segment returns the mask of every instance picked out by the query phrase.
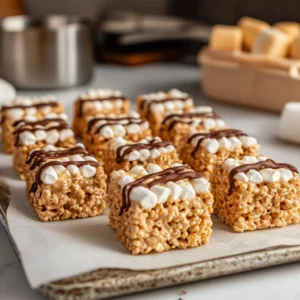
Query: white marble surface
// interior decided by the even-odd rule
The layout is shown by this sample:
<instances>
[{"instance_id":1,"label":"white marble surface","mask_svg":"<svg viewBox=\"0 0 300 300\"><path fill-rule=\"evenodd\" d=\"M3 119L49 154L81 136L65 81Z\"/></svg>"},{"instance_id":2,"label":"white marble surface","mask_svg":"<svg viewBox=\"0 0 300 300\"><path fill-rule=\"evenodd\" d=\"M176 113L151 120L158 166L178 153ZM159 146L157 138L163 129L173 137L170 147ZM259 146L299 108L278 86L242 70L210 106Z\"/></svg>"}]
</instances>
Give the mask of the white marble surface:
<instances>
[{"instance_id":1,"label":"white marble surface","mask_svg":"<svg viewBox=\"0 0 300 300\"><path fill-rule=\"evenodd\" d=\"M197 100L197 104L208 104L214 106L215 110L219 112L230 125L244 130L257 138L262 146L263 153L271 155L275 160L280 159L295 164L299 169L300 165L300 146L283 143L277 139L277 132L279 115L214 103L202 96L199 87L199 72L197 67L178 64L160 64L143 67L131 68L112 66L97 66L94 79L88 86L56 91L51 93L68 102L67 111L71 113L71 102L78 93L89 86L118 88L133 99L136 94L158 90L165 90L176 87L194 95ZM179 299L186 300L207 299L211 300L218 299L278 299L300 299L300 263L278 267L199 282L120 298L124 300L134 299ZM27 283L20 263L15 255L2 225L0 225L0 300L21 299L29 300L44 299L39 295L31 290ZM40 92L22 92L27 95L40 94Z\"/></svg>"}]
</instances>

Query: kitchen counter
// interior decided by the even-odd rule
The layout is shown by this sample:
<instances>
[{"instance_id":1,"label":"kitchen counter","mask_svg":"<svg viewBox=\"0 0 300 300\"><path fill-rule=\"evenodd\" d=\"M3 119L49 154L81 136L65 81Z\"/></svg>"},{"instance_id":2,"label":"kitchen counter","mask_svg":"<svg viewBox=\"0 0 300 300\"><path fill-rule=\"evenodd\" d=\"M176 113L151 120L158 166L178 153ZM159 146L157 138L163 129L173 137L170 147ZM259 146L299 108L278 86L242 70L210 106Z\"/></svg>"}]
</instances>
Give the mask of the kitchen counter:
<instances>
[{"instance_id":1,"label":"kitchen counter","mask_svg":"<svg viewBox=\"0 0 300 300\"><path fill-rule=\"evenodd\" d=\"M147 66L131 68L108 65L100 65L95 68L95 75L93 81L87 85L65 90L51 91L51 93L68 103L66 108L69 115L72 115L72 102L81 91L91 87L107 87L120 89L133 100L138 93L146 93L161 90L167 90L174 87L190 93L195 97L197 105L211 105L224 119L231 127L241 129L256 137L261 145L262 153L272 156L276 160L283 160L300 167L300 146L284 143L276 138L279 119L279 115L212 102L202 95L199 86L199 71L197 67L178 64L155 64ZM178 300L215 299L271 299L300 299L300 263L282 266L193 283L119 298L123 300L170 299ZM30 289L19 261L15 254L3 227L0 224L0 300L33 300L44 299L40 295ZM48 92L23 91L19 94L28 95L37 95ZM293 161L289 161L289 157L294 157Z\"/></svg>"}]
</instances>

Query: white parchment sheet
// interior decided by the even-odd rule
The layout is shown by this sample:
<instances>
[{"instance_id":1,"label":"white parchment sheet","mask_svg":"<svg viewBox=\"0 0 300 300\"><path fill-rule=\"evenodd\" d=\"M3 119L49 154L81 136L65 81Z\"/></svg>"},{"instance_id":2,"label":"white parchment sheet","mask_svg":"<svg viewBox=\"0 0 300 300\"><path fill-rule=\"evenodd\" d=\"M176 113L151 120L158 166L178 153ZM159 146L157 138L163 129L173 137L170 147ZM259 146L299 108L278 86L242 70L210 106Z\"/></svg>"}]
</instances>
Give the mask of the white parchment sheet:
<instances>
[{"instance_id":1,"label":"white parchment sheet","mask_svg":"<svg viewBox=\"0 0 300 300\"><path fill-rule=\"evenodd\" d=\"M28 203L25 193L25 183L19 180L13 170L10 155L0 154L0 178L9 184L12 197L7 213L7 219L10 232L18 248L25 273L32 288L36 288L45 283L101 268L121 268L139 270L145 270L163 268L223 257L267 248L280 245L300 245L300 224L280 229L274 229L243 233L233 233L230 228L220 223L217 218L214 218L213 233L210 243L206 246L185 250L174 250L159 254L132 256L122 244L117 240L113 231L108 224L108 219L107 215L86 219L52 222L41 222L36 217Z\"/></svg>"}]
</instances>

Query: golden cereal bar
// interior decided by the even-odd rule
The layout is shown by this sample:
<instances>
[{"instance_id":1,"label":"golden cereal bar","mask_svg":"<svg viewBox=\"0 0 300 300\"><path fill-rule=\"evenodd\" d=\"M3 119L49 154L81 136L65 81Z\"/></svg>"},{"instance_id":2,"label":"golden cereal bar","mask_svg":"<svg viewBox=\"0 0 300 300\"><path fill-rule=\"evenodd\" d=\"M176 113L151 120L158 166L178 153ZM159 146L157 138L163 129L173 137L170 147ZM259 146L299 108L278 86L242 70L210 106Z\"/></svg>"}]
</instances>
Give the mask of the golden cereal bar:
<instances>
[{"instance_id":1,"label":"golden cereal bar","mask_svg":"<svg viewBox=\"0 0 300 300\"><path fill-rule=\"evenodd\" d=\"M52 151L38 150L33 151L30 155L27 162L29 171L26 177L27 193L29 201L38 218L43 221L51 221L91 217L99 215L104 212L106 204L106 176L102 168L94 157L87 152L81 144L69 149Z\"/></svg>"},{"instance_id":2,"label":"golden cereal bar","mask_svg":"<svg viewBox=\"0 0 300 300\"><path fill-rule=\"evenodd\" d=\"M194 105L192 97L188 94L180 91L176 89L172 89L166 93L160 92L138 96L137 100L138 110L142 118L145 118L149 121L151 130L152 130L154 136L159 135L159 130L162 122L165 116L170 113L176 113L188 112Z\"/></svg>"},{"instance_id":3,"label":"golden cereal bar","mask_svg":"<svg viewBox=\"0 0 300 300\"><path fill-rule=\"evenodd\" d=\"M152 164L152 166L141 171L134 168L128 172L121 170L112 172L108 189L108 204L110 208L109 218L111 227L116 231L117 237L134 255L155 252L161 252L178 248L183 249L200 246L209 242L212 230L212 222L210 214L212 210L213 198L210 192L210 183L199 173L194 172L191 168L182 165L176 164L164 170L158 171L159 166Z\"/></svg>"},{"instance_id":4,"label":"golden cereal bar","mask_svg":"<svg viewBox=\"0 0 300 300\"><path fill-rule=\"evenodd\" d=\"M52 96L45 96L38 98L29 98L19 97L12 101L11 105L6 105L2 106L1 113L2 143L3 141L4 148L7 153L13 153L14 145L14 138L13 133L15 129L14 124L15 123L20 120L33 121L37 121L43 119L47 116L51 117L52 114L58 114L63 113L64 109L61 103L57 102L56 98Z\"/></svg>"},{"instance_id":5,"label":"golden cereal bar","mask_svg":"<svg viewBox=\"0 0 300 300\"><path fill-rule=\"evenodd\" d=\"M130 108L130 102L120 91L108 89L92 89L79 96L79 98L75 101L74 108L73 130L78 136L82 137L86 129L87 122L89 117L93 117L99 114L107 115L108 114L116 114L114 115L123 114L129 112Z\"/></svg>"},{"instance_id":6,"label":"golden cereal bar","mask_svg":"<svg viewBox=\"0 0 300 300\"><path fill-rule=\"evenodd\" d=\"M227 158L241 158L244 156L256 156L260 148L255 138L249 136L240 130L230 129L226 129L224 130L219 130L208 133L198 132L200 133L194 133L189 137L188 141L182 150L181 157L184 163L188 164L195 170L203 173L209 181L214 173L214 170L216 166Z\"/></svg>"},{"instance_id":7,"label":"golden cereal bar","mask_svg":"<svg viewBox=\"0 0 300 300\"><path fill-rule=\"evenodd\" d=\"M300 222L300 183L298 171L295 167L287 164L278 164L271 160L264 157L257 158L249 156L241 160L237 160L230 158L224 161L217 169L214 175L213 183L214 201L214 212L222 222L230 226L234 231L239 232L276 227L281 227Z\"/></svg>"},{"instance_id":8,"label":"golden cereal bar","mask_svg":"<svg viewBox=\"0 0 300 300\"><path fill-rule=\"evenodd\" d=\"M74 137L74 133L71 129L69 125L64 118L63 119L61 114L58 118L49 118L38 121L27 121L23 120L16 123L14 134L15 146L13 156L13 162L14 168L19 175L20 179L24 180L26 168L25 167L25 162L30 152L35 149L44 147L47 145L52 145L58 147L69 148L75 145L76 142Z\"/></svg>"}]
</instances>

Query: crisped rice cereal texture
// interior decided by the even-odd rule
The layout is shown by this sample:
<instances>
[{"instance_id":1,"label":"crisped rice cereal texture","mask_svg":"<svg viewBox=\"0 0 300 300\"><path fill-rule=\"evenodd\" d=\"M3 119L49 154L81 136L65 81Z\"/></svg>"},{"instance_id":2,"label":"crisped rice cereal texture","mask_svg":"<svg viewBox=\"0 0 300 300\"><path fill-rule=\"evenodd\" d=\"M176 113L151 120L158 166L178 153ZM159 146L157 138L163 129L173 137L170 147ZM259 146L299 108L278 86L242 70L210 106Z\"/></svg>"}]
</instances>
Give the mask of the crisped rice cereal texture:
<instances>
[{"instance_id":1,"label":"crisped rice cereal texture","mask_svg":"<svg viewBox=\"0 0 300 300\"><path fill-rule=\"evenodd\" d=\"M163 204L157 204L153 209L144 209L138 204L132 203L128 211L120 215L120 211L122 204L121 188L118 184L116 179L112 178L109 184L108 193L108 204L110 208L109 218L111 227L116 231L117 237L128 249L133 255L142 254L146 254L152 252L162 252L177 248L183 249L200 246L208 243L212 232L212 222L210 212L212 206L213 200L211 193L207 192L201 194L190 201L174 200L170 198Z\"/></svg>"},{"instance_id":2,"label":"crisped rice cereal texture","mask_svg":"<svg viewBox=\"0 0 300 300\"><path fill-rule=\"evenodd\" d=\"M295 223L299 223L300 219L300 181L298 174L294 173L294 177L288 182L281 181L277 182L264 182L260 184L256 184L235 180L235 188L233 193L229 195L229 172L220 166L216 170L213 182L214 204L214 212L222 222L230 226L236 232L241 232L276 227L283 227Z\"/></svg>"},{"instance_id":3,"label":"crisped rice cereal texture","mask_svg":"<svg viewBox=\"0 0 300 300\"><path fill-rule=\"evenodd\" d=\"M98 166L95 177L89 178L84 178L81 174L71 175L66 170L59 174L59 178L55 183L50 185L44 184L38 185L38 190L34 193L29 193L30 188L35 181L35 177L38 167L34 171L30 171L27 177L27 189L28 199L38 218L43 221L53 221L70 219L85 218L99 215L105 211L106 203L106 176L101 166Z\"/></svg>"}]
</instances>

